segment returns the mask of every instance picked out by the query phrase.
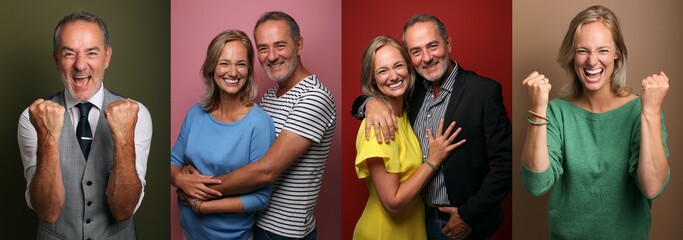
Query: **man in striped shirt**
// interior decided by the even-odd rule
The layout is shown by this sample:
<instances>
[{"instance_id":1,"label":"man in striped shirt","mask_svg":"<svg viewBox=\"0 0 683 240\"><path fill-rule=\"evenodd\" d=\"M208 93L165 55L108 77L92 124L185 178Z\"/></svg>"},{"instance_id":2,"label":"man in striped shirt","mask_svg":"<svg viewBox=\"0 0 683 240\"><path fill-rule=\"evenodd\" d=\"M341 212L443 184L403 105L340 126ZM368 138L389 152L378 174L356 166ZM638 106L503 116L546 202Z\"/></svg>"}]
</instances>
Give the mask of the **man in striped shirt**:
<instances>
[{"instance_id":1,"label":"man in striped shirt","mask_svg":"<svg viewBox=\"0 0 683 240\"><path fill-rule=\"evenodd\" d=\"M223 183L207 186L219 192L224 196L247 193L274 182L272 195L268 208L258 214L254 235L254 239L316 239L316 223L314 211L320 191L323 174L336 125L336 111L332 94L318 79L303 67L300 57L304 43L298 25L292 17L284 12L265 12L257 22L253 33L259 61L269 78L277 82L278 86L270 89L264 94L260 105L273 119L278 137L262 159L222 176L217 177ZM211 190L206 191L199 190L188 195L201 199L211 198Z\"/></svg>"}]
</instances>

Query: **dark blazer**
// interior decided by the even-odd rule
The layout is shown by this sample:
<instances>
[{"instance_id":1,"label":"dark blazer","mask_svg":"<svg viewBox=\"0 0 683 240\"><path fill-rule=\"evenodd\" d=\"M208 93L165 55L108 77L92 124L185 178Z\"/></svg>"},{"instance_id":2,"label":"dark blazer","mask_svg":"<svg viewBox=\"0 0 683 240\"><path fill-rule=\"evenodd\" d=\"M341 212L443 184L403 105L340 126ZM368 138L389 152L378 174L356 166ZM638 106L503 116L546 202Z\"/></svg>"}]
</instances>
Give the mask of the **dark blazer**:
<instances>
[{"instance_id":1,"label":"dark blazer","mask_svg":"<svg viewBox=\"0 0 683 240\"><path fill-rule=\"evenodd\" d=\"M511 189L511 125L503 103L501 85L496 81L483 77L459 67L444 118L446 124L456 120L456 127L461 127L462 131L455 141L466 138L467 142L451 152L446 161L442 164L447 193L451 205L458 208L459 215L473 230L468 239L482 239L487 238L499 228L503 220L503 212L500 204ZM417 74L414 92L410 102L411 111L409 115L410 120L413 125L424 99L427 90L423 83L424 79Z\"/></svg>"}]
</instances>

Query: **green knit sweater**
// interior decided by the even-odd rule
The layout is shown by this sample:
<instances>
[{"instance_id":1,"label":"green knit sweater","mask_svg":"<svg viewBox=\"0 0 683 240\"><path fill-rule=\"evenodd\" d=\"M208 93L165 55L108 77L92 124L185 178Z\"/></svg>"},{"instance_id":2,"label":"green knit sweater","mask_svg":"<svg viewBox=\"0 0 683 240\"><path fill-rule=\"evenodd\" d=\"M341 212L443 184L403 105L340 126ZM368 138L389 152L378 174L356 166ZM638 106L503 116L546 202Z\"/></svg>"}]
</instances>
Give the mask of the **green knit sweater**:
<instances>
[{"instance_id":1,"label":"green knit sweater","mask_svg":"<svg viewBox=\"0 0 683 240\"><path fill-rule=\"evenodd\" d=\"M526 191L535 196L541 195L551 189L548 206L549 239L647 239L650 226L650 213L651 201L641 192L637 177L640 143L640 124L641 102L639 97L618 108L604 113L591 113L566 100L556 99L550 102L548 108L549 125L547 127L547 141L550 158L550 166L543 172L533 172L522 164L521 171L522 182ZM667 135L662 114L662 132L665 151L668 159ZM667 175L663 190L670 179Z\"/></svg>"}]
</instances>

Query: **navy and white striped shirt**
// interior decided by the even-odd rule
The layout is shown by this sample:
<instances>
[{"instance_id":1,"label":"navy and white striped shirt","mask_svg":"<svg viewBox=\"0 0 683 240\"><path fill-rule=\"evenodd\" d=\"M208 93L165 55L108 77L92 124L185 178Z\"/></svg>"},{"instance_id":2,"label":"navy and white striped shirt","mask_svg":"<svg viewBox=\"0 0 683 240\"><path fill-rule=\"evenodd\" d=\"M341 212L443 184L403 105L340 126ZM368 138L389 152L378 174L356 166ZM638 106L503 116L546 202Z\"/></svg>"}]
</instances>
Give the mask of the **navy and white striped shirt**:
<instances>
[{"instance_id":1,"label":"navy and white striped shirt","mask_svg":"<svg viewBox=\"0 0 683 240\"><path fill-rule=\"evenodd\" d=\"M313 230L316 225L314 210L320 191L323 175L336 125L336 113L334 99L330 91L319 81L315 75L311 75L302 80L295 86L280 97L276 97L277 87L271 88L264 94L260 104L261 108L271 116L274 122L278 137L283 129L312 141L312 145L287 169L278 177L273 186L273 190L268 208L258 213L257 224L260 228L279 235L295 238L302 238Z\"/></svg>"}]
</instances>

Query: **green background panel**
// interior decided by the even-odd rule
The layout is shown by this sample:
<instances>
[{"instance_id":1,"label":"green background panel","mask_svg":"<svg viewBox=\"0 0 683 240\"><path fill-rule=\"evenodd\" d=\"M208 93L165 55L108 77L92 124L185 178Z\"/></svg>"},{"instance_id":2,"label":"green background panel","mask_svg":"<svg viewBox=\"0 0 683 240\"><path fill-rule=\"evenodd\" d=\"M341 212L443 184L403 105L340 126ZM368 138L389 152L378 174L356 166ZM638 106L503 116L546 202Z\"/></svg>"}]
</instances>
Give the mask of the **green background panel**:
<instances>
[{"instance_id":1,"label":"green background panel","mask_svg":"<svg viewBox=\"0 0 683 240\"><path fill-rule=\"evenodd\" d=\"M83 9L99 16L105 21L110 30L113 55L103 83L106 88L141 102L150 110L153 119L154 131L146 178L145 199L135 215L137 231L139 239L169 239L169 146L170 40L170 4L169 0L161 1L32 1L5 1L0 8L0 86L0 108L3 112L0 118L0 141L4 158L3 171L0 175L2 194L0 198L0 208L3 214L0 232L26 239L34 239L38 220L34 212L27 207L24 198L26 183L23 176L23 169L17 143L17 125L20 114L35 99L51 96L64 88L52 57L52 36L55 26L62 17L76 10Z\"/></svg>"}]
</instances>

